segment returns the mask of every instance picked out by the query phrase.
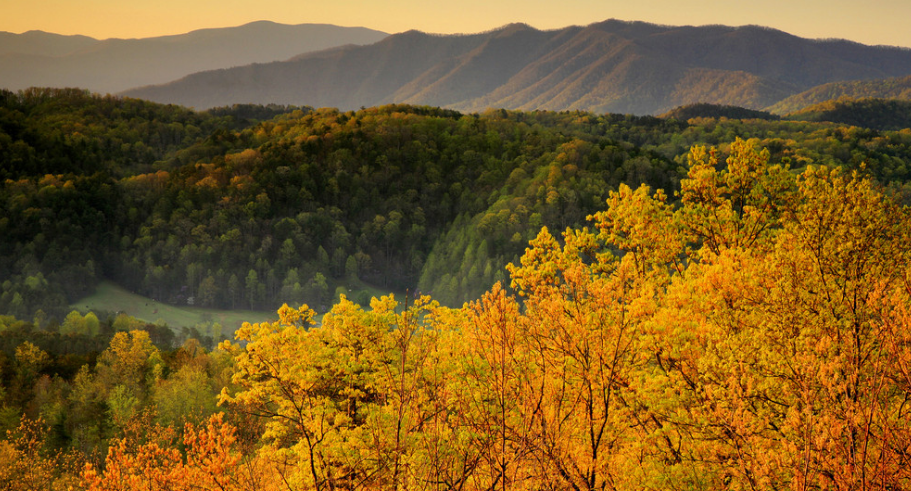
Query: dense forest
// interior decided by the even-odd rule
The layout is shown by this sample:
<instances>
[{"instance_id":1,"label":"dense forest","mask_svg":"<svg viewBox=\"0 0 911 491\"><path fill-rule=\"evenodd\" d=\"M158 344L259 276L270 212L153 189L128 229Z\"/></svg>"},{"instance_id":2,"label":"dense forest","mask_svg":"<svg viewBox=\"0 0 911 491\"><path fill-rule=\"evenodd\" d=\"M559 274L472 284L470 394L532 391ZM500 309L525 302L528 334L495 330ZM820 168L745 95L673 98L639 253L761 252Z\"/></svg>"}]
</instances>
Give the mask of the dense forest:
<instances>
[{"instance_id":1,"label":"dense forest","mask_svg":"<svg viewBox=\"0 0 911 491\"><path fill-rule=\"evenodd\" d=\"M662 118L671 118L684 121L696 118L707 118L718 119L722 118L733 119L754 119L777 120L781 117L768 112L744 108L737 106L723 105L704 103L698 103L678 107L659 116Z\"/></svg>"},{"instance_id":2,"label":"dense forest","mask_svg":"<svg viewBox=\"0 0 911 491\"><path fill-rule=\"evenodd\" d=\"M785 114L797 112L810 106L843 99L890 99L904 101L911 99L911 75L891 78L868 80L861 79L855 80L829 83L821 85L791 96L766 109L776 114Z\"/></svg>"},{"instance_id":3,"label":"dense forest","mask_svg":"<svg viewBox=\"0 0 911 491\"><path fill-rule=\"evenodd\" d=\"M814 144L841 158L839 143L864 141L873 165L807 163L811 150L738 138L710 147L695 145L683 154L673 191L619 182L583 225L569 225L559 235L542 226L507 270L508 278L459 308L444 307L427 295L374 298L364 308L342 295L317 324L312 308L281 306L278 321L243 325L232 341L208 351L192 338L164 347L142 323L124 316L104 319L72 312L55 333L27 321L5 318L1 423L10 431L0 443L0 481L7 489L176 490L549 489L553 490L904 489L911 487L911 287L911 217L900 186L886 187L887 152L873 153L874 141L901 137L807 124L821 138ZM360 113L361 126L369 126L370 114L441 125L515 123L528 115L456 115L423 108L385 108ZM696 124L618 118L615 131L641 143L672 123L685 136ZM256 126L245 139L288 123L312 128L312 119L338 121L339 113L317 111ZM562 132L614 119L609 116L538 114ZM222 161L209 168L177 163L167 176L188 172L184 182L213 177ZM541 179L545 187L552 172L567 173L574 156L558 154ZM588 143L580 134L556 145L565 154ZM745 123L702 122L701 135ZM482 219L502 195L493 193L473 219ZM314 144L345 132L323 127ZM253 165L236 185L256 186ZM593 129L587 155L599 155ZM768 133L783 125L762 122ZM268 143L257 146L265 163ZM537 173L514 180L534 182Z\"/></svg>"},{"instance_id":4,"label":"dense forest","mask_svg":"<svg viewBox=\"0 0 911 491\"><path fill-rule=\"evenodd\" d=\"M900 191L908 180L911 131L881 131L829 123L702 118L682 120L577 112L520 112L494 110L472 115L434 108L395 105L344 112L331 109L237 106L201 112L127 98L101 97L77 90L32 89L0 94L0 204L6 212L0 219L0 310L19 319L36 320L40 328L61 323L71 303L90 292L100 279L109 279L140 294L172 304L274 310L283 303L310 303L325 312L341 291L364 306L370 302L364 284L392 291L426 292L445 305L456 306L476 298L496 281L505 281L505 264L518 261L529 241L545 226L555 231L583 224L622 183L634 187L644 183L673 197L684 174L687 150L695 144L717 145L722 152L738 136L770 150L772 158L800 169L812 164L856 170Z\"/></svg>"},{"instance_id":5,"label":"dense forest","mask_svg":"<svg viewBox=\"0 0 911 491\"><path fill-rule=\"evenodd\" d=\"M911 127L911 101L898 99L889 99L873 98L855 99L845 97L808 106L787 116L788 119L808 121L828 121L847 125L886 130L899 130Z\"/></svg>"}]
</instances>

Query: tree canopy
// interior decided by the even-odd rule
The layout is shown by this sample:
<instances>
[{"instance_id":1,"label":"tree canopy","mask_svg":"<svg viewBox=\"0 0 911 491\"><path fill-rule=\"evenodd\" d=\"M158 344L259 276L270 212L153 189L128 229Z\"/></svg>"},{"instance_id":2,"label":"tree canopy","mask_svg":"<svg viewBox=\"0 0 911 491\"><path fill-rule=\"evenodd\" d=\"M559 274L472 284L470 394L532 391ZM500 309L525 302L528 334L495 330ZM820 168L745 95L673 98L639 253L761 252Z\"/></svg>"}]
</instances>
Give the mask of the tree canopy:
<instances>
[{"instance_id":1,"label":"tree canopy","mask_svg":"<svg viewBox=\"0 0 911 491\"><path fill-rule=\"evenodd\" d=\"M758 146L758 140L735 139L721 148L694 146L687 153L677 191L620 183L606 194L602 207L556 233L542 225L499 282L462 307L446 307L427 295L374 297L365 307L342 296L316 323L316 311L306 305L279 308L277 321L246 325L212 353L190 339L177 349L155 347L147 330L115 331L115 318L99 322L99 334L108 336L97 357L69 375L52 371L59 357L31 341L19 343L0 369L13 374L0 406L10 436L0 443L0 472L22 489L74 486L95 490L132 489L479 489L905 489L911 486L911 421L906 403L911 395L911 217L898 189L889 189L863 170L816 165L793 169L794 159ZM52 336L74 340L90 336L89 319L77 312L67 318L75 329ZM37 332L11 318L2 334ZM252 285L263 280L253 268L244 278ZM468 262L474 264L485 252L476 248ZM320 260L333 261L327 249Z\"/></svg>"},{"instance_id":2,"label":"tree canopy","mask_svg":"<svg viewBox=\"0 0 911 491\"><path fill-rule=\"evenodd\" d=\"M476 298L497 281L505 282L504 265L517 260L542 226L555 230L579 226L622 184L635 188L644 183L672 198L685 177L688 151L692 145L715 145L721 163L737 136L768 149L770 159L788 163L794 171L813 165L839 166L900 189L907 183L911 150L908 131L879 131L828 123L698 118L685 121L580 112L521 112L496 110L470 115L436 108L395 105L345 112L329 109L239 106L201 113L132 99L94 96L78 90L36 89L0 97L0 204L7 212L0 220L0 310L21 318L32 318L39 310L62 323L71 303L91 292L99 280L110 279L137 293L168 303L222 308L276 310L283 300L328 308L336 290L345 286L351 298L367 306L370 288L428 293L446 305L456 306Z\"/></svg>"}]
</instances>

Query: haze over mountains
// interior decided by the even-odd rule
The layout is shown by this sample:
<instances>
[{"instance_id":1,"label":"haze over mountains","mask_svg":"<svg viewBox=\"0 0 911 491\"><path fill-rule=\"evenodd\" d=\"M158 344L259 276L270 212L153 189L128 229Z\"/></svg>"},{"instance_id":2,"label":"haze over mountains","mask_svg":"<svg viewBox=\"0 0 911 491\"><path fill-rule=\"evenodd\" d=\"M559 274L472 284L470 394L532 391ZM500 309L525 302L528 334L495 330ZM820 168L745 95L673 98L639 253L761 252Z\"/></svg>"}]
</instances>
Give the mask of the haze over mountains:
<instances>
[{"instance_id":1,"label":"haze over mountains","mask_svg":"<svg viewBox=\"0 0 911 491\"><path fill-rule=\"evenodd\" d=\"M286 59L307 52L348 44L369 44L386 37L387 33L359 27L351 28L320 24L286 25L262 21L231 28L197 30L186 34L140 39L118 39L98 40L84 36L64 36L37 31L15 34L0 32L0 87L17 90L32 86L53 87L78 87L101 93L114 93L138 86L168 82L198 71Z\"/></svg>"},{"instance_id":2,"label":"haze over mountains","mask_svg":"<svg viewBox=\"0 0 911 491\"><path fill-rule=\"evenodd\" d=\"M291 26L262 21L234 28L201 30L182 35L143 39L100 41L83 36L63 36L33 31L17 35L0 32L0 86L14 90L32 86L77 87L203 109L240 103L287 104L348 109L392 103L406 103L446 107L464 111L480 111L490 107L527 110L574 110L657 115L686 104L707 103L769 110L781 114L818 102L826 94L852 91L823 84L850 81L856 89L860 82L911 76L911 49L867 46L843 40L809 40L764 27L689 26L679 27L610 20L586 26L543 31L518 23L488 32L468 35L435 35L414 31L391 35L368 29L308 24ZM868 82L865 89L853 92L871 93Z\"/></svg>"},{"instance_id":3,"label":"haze over mountains","mask_svg":"<svg viewBox=\"0 0 911 491\"><path fill-rule=\"evenodd\" d=\"M841 40L807 40L776 30L753 26L675 27L612 20L585 26L543 32L518 23L489 32L470 35L433 35L415 31L396 34L371 45L345 47L303 55L287 61L197 73L165 85L125 91L125 95L202 108L238 103L282 103L346 109L396 102L431 105L471 111L494 107L527 110L541 109L653 114L696 102L736 105L754 109L766 108L791 95L828 82L893 77L911 74L911 49L872 47Z\"/></svg>"}]
</instances>

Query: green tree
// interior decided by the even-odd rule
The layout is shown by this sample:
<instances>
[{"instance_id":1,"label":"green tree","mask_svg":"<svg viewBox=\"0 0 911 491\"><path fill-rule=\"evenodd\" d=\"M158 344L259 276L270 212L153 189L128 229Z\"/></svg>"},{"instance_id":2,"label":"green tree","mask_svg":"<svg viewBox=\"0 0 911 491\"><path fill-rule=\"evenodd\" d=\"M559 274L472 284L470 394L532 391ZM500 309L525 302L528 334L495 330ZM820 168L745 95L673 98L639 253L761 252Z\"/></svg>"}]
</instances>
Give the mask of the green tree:
<instances>
[{"instance_id":1,"label":"green tree","mask_svg":"<svg viewBox=\"0 0 911 491\"><path fill-rule=\"evenodd\" d=\"M73 309L64 319L64 320L60 326L60 333L67 335L84 335L88 333L88 329L85 317L79 312ZM97 317L95 319L97 322Z\"/></svg>"},{"instance_id":2,"label":"green tree","mask_svg":"<svg viewBox=\"0 0 911 491\"><path fill-rule=\"evenodd\" d=\"M98 318L94 312L88 312L84 317L84 324L85 330L84 334L86 334L93 337L99 335L100 331L100 322Z\"/></svg>"},{"instance_id":3,"label":"green tree","mask_svg":"<svg viewBox=\"0 0 911 491\"><path fill-rule=\"evenodd\" d=\"M254 309L258 307L259 303L262 299L262 291L265 289L263 285L259 280L256 270L250 269L246 277L245 284L245 292L248 303L251 309Z\"/></svg>"},{"instance_id":4,"label":"green tree","mask_svg":"<svg viewBox=\"0 0 911 491\"><path fill-rule=\"evenodd\" d=\"M329 289L327 281L325 277L322 273L317 272L313 277L309 283L311 295L319 302L324 302L328 300L329 296Z\"/></svg>"},{"instance_id":5,"label":"green tree","mask_svg":"<svg viewBox=\"0 0 911 491\"><path fill-rule=\"evenodd\" d=\"M349 255L345 263L345 275L348 280L358 280L358 261L353 255Z\"/></svg>"},{"instance_id":6,"label":"green tree","mask_svg":"<svg viewBox=\"0 0 911 491\"><path fill-rule=\"evenodd\" d=\"M205 367L192 364L186 364L155 387L152 399L156 407L159 420L162 424L179 426L192 422L197 423L206 419L216 411L216 394L211 385L212 381L206 372Z\"/></svg>"},{"instance_id":7,"label":"green tree","mask_svg":"<svg viewBox=\"0 0 911 491\"><path fill-rule=\"evenodd\" d=\"M216 303L216 299L218 295L219 291L215 278L210 275L204 278L200 284L197 295L201 306L206 307L214 307Z\"/></svg>"}]
</instances>

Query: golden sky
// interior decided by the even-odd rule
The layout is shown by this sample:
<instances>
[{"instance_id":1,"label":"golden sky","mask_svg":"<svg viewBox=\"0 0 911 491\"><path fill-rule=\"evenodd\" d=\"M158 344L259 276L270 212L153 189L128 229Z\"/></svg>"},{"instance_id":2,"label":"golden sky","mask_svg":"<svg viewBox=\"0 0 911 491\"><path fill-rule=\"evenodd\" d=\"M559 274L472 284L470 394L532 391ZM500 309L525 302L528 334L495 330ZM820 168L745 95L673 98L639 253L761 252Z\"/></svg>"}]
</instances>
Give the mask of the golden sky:
<instances>
[{"instance_id":1,"label":"golden sky","mask_svg":"<svg viewBox=\"0 0 911 491\"><path fill-rule=\"evenodd\" d=\"M514 22L524 22L540 29L552 29L573 25L585 25L610 18L674 25L721 24L735 26L753 24L773 27L802 37L815 38L844 38L867 44L883 44L911 47L911 30L907 25L911 16L911 0L873 0L869 2L848 0L322 0L0 0L0 31L19 33L32 29L63 34L81 34L99 38L133 38L177 34L203 28L235 26L258 20L269 20L286 24L319 23L367 27L391 33L413 29L438 33L468 33L484 31Z\"/></svg>"}]
</instances>

